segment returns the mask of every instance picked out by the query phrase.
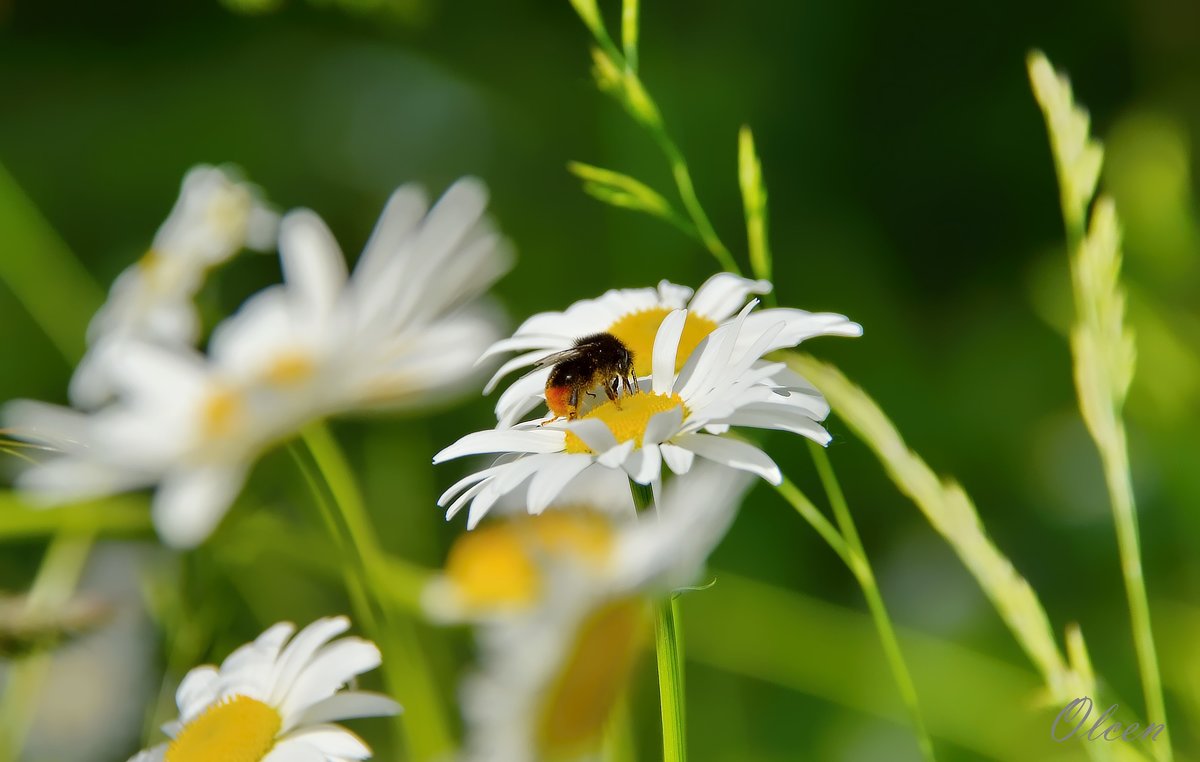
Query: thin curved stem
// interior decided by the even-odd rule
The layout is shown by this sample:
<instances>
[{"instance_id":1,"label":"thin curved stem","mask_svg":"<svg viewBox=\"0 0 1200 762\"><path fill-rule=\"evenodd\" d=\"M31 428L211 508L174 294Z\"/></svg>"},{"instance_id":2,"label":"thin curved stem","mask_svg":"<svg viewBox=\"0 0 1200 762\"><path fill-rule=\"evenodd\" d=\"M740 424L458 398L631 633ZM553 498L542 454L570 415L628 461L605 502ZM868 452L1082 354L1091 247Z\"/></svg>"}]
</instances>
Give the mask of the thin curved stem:
<instances>
[{"instance_id":1,"label":"thin curved stem","mask_svg":"<svg viewBox=\"0 0 1200 762\"><path fill-rule=\"evenodd\" d=\"M412 620L400 615L387 588L405 578L388 571L397 561L388 559L382 551L349 464L336 441L324 423L319 422L305 428L300 435L313 462L309 463L294 446L292 451L315 497L324 521L343 557L345 582L355 610L384 652L383 671L388 688L405 704L404 720L399 719L413 759L428 760L443 757L453 746L444 708Z\"/></svg>"},{"instance_id":2,"label":"thin curved stem","mask_svg":"<svg viewBox=\"0 0 1200 762\"><path fill-rule=\"evenodd\" d=\"M683 762L687 759L683 636L678 599L672 596L656 606L655 641L662 723L664 762ZM657 511L650 488L631 481L630 485L635 505L639 512L648 509Z\"/></svg>"}]
</instances>

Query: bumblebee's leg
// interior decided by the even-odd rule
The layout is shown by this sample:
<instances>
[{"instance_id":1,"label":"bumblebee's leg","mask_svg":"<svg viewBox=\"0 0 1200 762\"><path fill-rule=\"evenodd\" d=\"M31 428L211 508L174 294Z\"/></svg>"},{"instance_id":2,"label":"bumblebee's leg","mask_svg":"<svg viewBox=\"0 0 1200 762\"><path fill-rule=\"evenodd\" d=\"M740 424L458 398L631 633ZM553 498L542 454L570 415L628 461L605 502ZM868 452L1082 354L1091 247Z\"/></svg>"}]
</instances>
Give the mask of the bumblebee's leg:
<instances>
[{"instance_id":1,"label":"bumblebee's leg","mask_svg":"<svg viewBox=\"0 0 1200 762\"><path fill-rule=\"evenodd\" d=\"M637 393L640 389L637 384L636 380L633 376L631 371L628 375L621 377L619 381L623 383L625 393L631 395Z\"/></svg>"},{"instance_id":2,"label":"bumblebee's leg","mask_svg":"<svg viewBox=\"0 0 1200 762\"><path fill-rule=\"evenodd\" d=\"M579 394L578 388L572 388L567 407L568 416L567 417L568 420L575 420L578 416Z\"/></svg>"},{"instance_id":3,"label":"bumblebee's leg","mask_svg":"<svg viewBox=\"0 0 1200 762\"><path fill-rule=\"evenodd\" d=\"M545 426L556 421L562 417L552 413L551 417L539 423L539 427L541 426Z\"/></svg>"},{"instance_id":4,"label":"bumblebee's leg","mask_svg":"<svg viewBox=\"0 0 1200 762\"><path fill-rule=\"evenodd\" d=\"M618 392L620 387L620 382L619 377L605 382L604 389L608 398L618 410L621 410Z\"/></svg>"}]
</instances>

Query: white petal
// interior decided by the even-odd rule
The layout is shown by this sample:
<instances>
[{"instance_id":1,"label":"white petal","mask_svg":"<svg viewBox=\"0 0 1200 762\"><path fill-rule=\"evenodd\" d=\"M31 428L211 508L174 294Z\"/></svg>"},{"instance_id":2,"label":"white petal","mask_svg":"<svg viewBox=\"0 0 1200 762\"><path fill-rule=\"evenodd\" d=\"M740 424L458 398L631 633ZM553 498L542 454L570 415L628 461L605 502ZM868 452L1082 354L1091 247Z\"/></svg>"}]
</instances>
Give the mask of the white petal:
<instances>
[{"instance_id":1,"label":"white petal","mask_svg":"<svg viewBox=\"0 0 1200 762\"><path fill-rule=\"evenodd\" d=\"M642 437L643 443L654 444L662 443L678 432L682 422L683 409L679 406L653 415L648 422Z\"/></svg>"},{"instance_id":2,"label":"white petal","mask_svg":"<svg viewBox=\"0 0 1200 762\"><path fill-rule=\"evenodd\" d=\"M299 311L325 315L330 314L347 280L347 270L344 257L336 241L323 221L314 213L308 210L299 210L287 213L281 224L279 243L281 260L288 292L294 300L293 304Z\"/></svg>"},{"instance_id":3,"label":"white petal","mask_svg":"<svg viewBox=\"0 0 1200 762\"><path fill-rule=\"evenodd\" d=\"M635 444L634 440L629 439L617 446L611 448L596 458L596 463L609 468L620 468L634 450Z\"/></svg>"},{"instance_id":4,"label":"white petal","mask_svg":"<svg viewBox=\"0 0 1200 762\"><path fill-rule=\"evenodd\" d=\"M530 485L528 496L528 509L531 514L541 514L573 479L592 464L591 458L577 455L565 454L553 460L552 465L545 466L535 474Z\"/></svg>"},{"instance_id":5,"label":"white petal","mask_svg":"<svg viewBox=\"0 0 1200 762\"><path fill-rule=\"evenodd\" d=\"M524 334L519 331L511 337L500 340L492 344L480 357L478 361L480 363L493 356L516 350L543 350L546 354L570 347L572 340L570 336L549 334Z\"/></svg>"},{"instance_id":6,"label":"white petal","mask_svg":"<svg viewBox=\"0 0 1200 762\"><path fill-rule=\"evenodd\" d=\"M270 752L263 758L261 762L345 762L337 758L332 759L317 748L302 740L282 739L273 746Z\"/></svg>"},{"instance_id":7,"label":"white petal","mask_svg":"<svg viewBox=\"0 0 1200 762\"><path fill-rule=\"evenodd\" d=\"M388 261L405 253L401 248L406 238L414 232L428 208L428 200L423 189L416 185L410 184L397 189L388 200L378 222L355 267L354 278L357 284L365 285L375 281Z\"/></svg>"},{"instance_id":8,"label":"white petal","mask_svg":"<svg viewBox=\"0 0 1200 762\"><path fill-rule=\"evenodd\" d=\"M301 717L298 724L305 725L359 718L391 716L402 712L402 707L395 700L382 694L360 691L342 691L308 707Z\"/></svg>"},{"instance_id":9,"label":"white petal","mask_svg":"<svg viewBox=\"0 0 1200 762\"><path fill-rule=\"evenodd\" d=\"M624 462L623 467L629 475L632 480L640 484L649 484L654 481L661 480L661 472L662 458L658 446L654 444L649 444L634 450Z\"/></svg>"},{"instance_id":10,"label":"white petal","mask_svg":"<svg viewBox=\"0 0 1200 762\"><path fill-rule=\"evenodd\" d=\"M328 642L349 629L350 623L346 616L320 618L301 630L281 653L275 669L275 678L269 701L273 705L277 705L291 690L295 682L308 667L317 652Z\"/></svg>"},{"instance_id":11,"label":"white petal","mask_svg":"<svg viewBox=\"0 0 1200 762\"><path fill-rule=\"evenodd\" d=\"M581 440L595 453L604 453L616 446L617 442L611 429L602 421L593 417L572 422L566 427Z\"/></svg>"},{"instance_id":12,"label":"white petal","mask_svg":"<svg viewBox=\"0 0 1200 762\"><path fill-rule=\"evenodd\" d=\"M674 310L664 318L657 331L652 352L652 392L659 394L670 394L675 377L675 368L679 342L687 317L687 310Z\"/></svg>"},{"instance_id":13,"label":"white petal","mask_svg":"<svg viewBox=\"0 0 1200 762\"><path fill-rule=\"evenodd\" d=\"M378 667L381 662L380 650L372 643L358 638L344 638L328 645L316 654L309 663L305 664L280 706L283 715L292 727L301 714L309 707L335 694L337 690L355 677Z\"/></svg>"},{"instance_id":14,"label":"white petal","mask_svg":"<svg viewBox=\"0 0 1200 762\"><path fill-rule=\"evenodd\" d=\"M0 419L7 430L23 439L40 443L71 452L86 448L90 445L89 426L90 417L85 414L70 408L38 401L21 399L5 403L0 410Z\"/></svg>"},{"instance_id":15,"label":"white petal","mask_svg":"<svg viewBox=\"0 0 1200 762\"><path fill-rule=\"evenodd\" d=\"M181 716L194 716L201 709L208 706L216 698L216 689L219 676L218 670L214 666L206 665L190 670L181 682L176 692L176 703Z\"/></svg>"},{"instance_id":16,"label":"white petal","mask_svg":"<svg viewBox=\"0 0 1200 762\"><path fill-rule=\"evenodd\" d=\"M719 324L739 311L751 294L762 294L769 293L772 287L769 281L761 280L755 281L728 273L717 273L700 286L688 306L690 310Z\"/></svg>"},{"instance_id":17,"label":"white petal","mask_svg":"<svg viewBox=\"0 0 1200 762\"><path fill-rule=\"evenodd\" d=\"M516 369L533 364L549 354L543 348L538 350L520 355L505 362L496 371L484 387L483 394L490 394L504 377Z\"/></svg>"},{"instance_id":18,"label":"white petal","mask_svg":"<svg viewBox=\"0 0 1200 762\"><path fill-rule=\"evenodd\" d=\"M768 455L758 448L748 443L728 438L702 434L688 434L676 438L675 444L690 450L703 457L721 464L756 474L773 484L781 484L782 476L778 467Z\"/></svg>"},{"instance_id":19,"label":"white petal","mask_svg":"<svg viewBox=\"0 0 1200 762\"><path fill-rule=\"evenodd\" d=\"M691 451L673 444L667 443L662 443L660 448L663 459L671 470L673 472L678 475L686 474L691 469L695 454Z\"/></svg>"},{"instance_id":20,"label":"white petal","mask_svg":"<svg viewBox=\"0 0 1200 762\"><path fill-rule=\"evenodd\" d=\"M210 534L223 517L240 490L245 478L244 467L203 466L194 468L182 468L167 474L163 479L154 497L152 512L155 526L164 543L177 548L191 548L203 542Z\"/></svg>"},{"instance_id":21,"label":"white petal","mask_svg":"<svg viewBox=\"0 0 1200 762\"><path fill-rule=\"evenodd\" d=\"M693 289L685 286L674 284L666 280L661 280L658 285L658 290L660 306L666 307L670 309L676 309L686 307L688 300L693 296Z\"/></svg>"},{"instance_id":22,"label":"white petal","mask_svg":"<svg viewBox=\"0 0 1200 762\"><path fill-rule=\"evenodd\" d=\"M165 755L168 745L164 743L147 750L141 751L127 761L129 762L161 762L165 759Z\"/></svg>"},{"instance_id":23,"label":"white petal","mask_svg":"<svg viewBox=\"0 0 1200 762\"><path fill-rule=\"evenodd\" d=\"M547 453L560 452L564 449L565 436L563 430L549 429L517 430L505 429L474 432L463 437L453 444L436 454L432 460L435 464L467 455L501 452Z\"/></svg>"},{"instance_id":24,"label":"white petal","mask_svg":"<svg viewBox=\"0 0 1200 762\"><path fill-rule=\"evenodd\" d=\"M320 751L326 758L330 757L342 759L362 760L371 758L371 750L364 742L348 730L332 725L318 725L298 730L287 735L262 762L276 762L275 757L277 750L294 745L307 745ZM292 757L283 757L279 762L291 762ZM296 757L296 759L308 759L305 757Z\"/></svg>"}]
</instances>

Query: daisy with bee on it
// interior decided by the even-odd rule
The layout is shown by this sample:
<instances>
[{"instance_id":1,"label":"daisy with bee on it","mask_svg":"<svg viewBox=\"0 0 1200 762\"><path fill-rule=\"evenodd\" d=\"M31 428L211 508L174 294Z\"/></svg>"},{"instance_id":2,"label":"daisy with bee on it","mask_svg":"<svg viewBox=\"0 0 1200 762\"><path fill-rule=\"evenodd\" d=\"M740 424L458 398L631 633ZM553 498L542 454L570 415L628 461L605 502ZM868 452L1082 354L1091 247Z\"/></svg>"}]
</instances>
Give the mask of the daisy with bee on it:
<instances>
[{"instance_id":1,"label":"daisy with bee on it","mask_svg":"<svg viewBox=\"0 0 1200 762\"><path fill-rule=\"evenodd\" d=\"M613 289L596 298L581 300L560 311L539 313L525 320L512 336L491 344L479 362L513 351L523 352L501 365L483 390L489 395L509 373L533 365L533 371L513 382L498 398L495 410L500 427L511 427L543 403L556 417L570 418L563 390L575 391L557 378L550 384L559 353L582 349L593 354L602 349L588 340L604 335L612 338L603 340L605 346L619 344L631 357L634 378L645 378L651 374L654 342L659 327L672 310L687 309L687 318L680 335L676 362L678 371L705 338L722 325L732 322L752 297L771 292L771 283L723 272L715 274L695 290L663 280L654 288ZM786 308L758 309L745 320L739 338L746 347L774 325L784 325L764 352L791 347L816 336L860 337L862 327L842 314ZM810 387L801 377L783 368L772 377L779 386Z\"/></svg>"},{"instance_id":2,"label":"daisy with bee on it","mask_svg":"<svg viewBox=\"0 0 1200 762\"><path fill-rule=\"evenodd\" d=\"M461 479L444 492L438 502L451 518L469 505L467 526L472 529L503 497L524 491L524 503L529 513L541 513L576 480L599 469L620 470L633 482L651 487L657 498L666 469L681 476L691 469L696 456L757 475L776 485L783 479L774 461L754 444L729 435L732 426L790 431L826 445L830 437L820 423L830 410L820 393L781 364L764 360L765 353L798 343L797 336L812 332L812 313L788 310L754 310L758 300L750 300L731 321L715 327L693 345L687 331L696 324L689 309L670 310L657 324L648 357L649 377L637 379L637 394L615 395L588 407L567 408L566 422L533 420L467 434L434 456L434 464L470 455L497 454L496 462ZM862 328L841 315L819 318L846 335L858 335ZM608 392L614 392L610 376L590 379ZM552 385L547 389L552 412L562 392ZM546 373L548 381L556 378L557 364ZM636 373L639 354L634 350L632 357ZM739 301L745 292L728 293Z\"/></svg>"}]
</instances>

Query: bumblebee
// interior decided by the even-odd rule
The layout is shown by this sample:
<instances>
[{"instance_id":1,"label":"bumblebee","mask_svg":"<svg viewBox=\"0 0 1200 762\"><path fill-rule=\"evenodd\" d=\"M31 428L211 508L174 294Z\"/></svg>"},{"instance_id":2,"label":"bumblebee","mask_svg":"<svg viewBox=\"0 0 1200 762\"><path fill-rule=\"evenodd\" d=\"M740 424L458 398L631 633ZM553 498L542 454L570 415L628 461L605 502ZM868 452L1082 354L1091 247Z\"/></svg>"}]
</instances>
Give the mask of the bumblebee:
<instances>
[{"instance_id":1,"label":"bumblebee","mask_svg":"<svg viewBox=\"0 0 1200 762\"><path fill-rule=\"evenodd\" d=\"M547 406L554 416L547 423L564 417L570 420L577 419L582 395L595 396L592 389L601 385L608 398L619 408L620 393L633 394L638 388L633 369L633 354L618 338L608 333L599 333L577 339L571 348L551 355L539 361L534 368L553 366L545 387Z\"/></svg>"}]
</instances>

